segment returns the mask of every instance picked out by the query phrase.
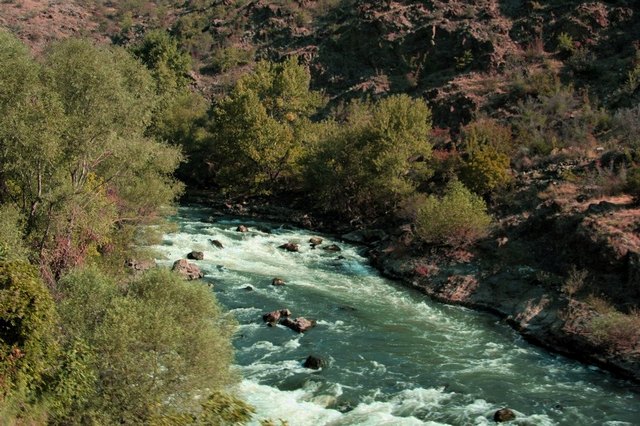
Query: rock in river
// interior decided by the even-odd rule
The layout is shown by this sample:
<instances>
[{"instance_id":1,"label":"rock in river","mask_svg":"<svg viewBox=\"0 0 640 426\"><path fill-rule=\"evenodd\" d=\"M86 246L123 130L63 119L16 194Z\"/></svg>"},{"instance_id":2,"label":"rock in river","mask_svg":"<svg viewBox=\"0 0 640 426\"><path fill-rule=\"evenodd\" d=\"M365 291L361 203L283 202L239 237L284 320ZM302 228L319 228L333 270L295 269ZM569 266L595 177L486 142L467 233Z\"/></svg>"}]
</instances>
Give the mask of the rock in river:
<instances>
[{"instance_id":1,"label":"rock in river","mask_svg":"<svg viewBox=\"0 0 640 426\"><path fill-rule=\"evenodd\" d=\"M216 240L212 239L211 241L210 239L210 243L214 246L220 249L223 249L224 247L222 243L218 240Z\"/></svg>"},{"instance_id":2,"label":"rock in river","mask_svg":"<svg viewBox=\"0 0 640 426\"><path fill-rule=\"evenodd\" d=\"M283 279L276 277L277 278L273 278L272 283L273 286L283 286L285 285L285 281Z\"/></svg>"},{"instance_id":3,"label":"rock in river","mask_svg":"<svg viewBox=\"0 0 640 426\"><path fill-rule=\"evenodd\" d=\"M313 356L314 355L309 355L302 365L306 368L307 368L316 370L325 367L327 364L325 360L319 357Z\"/></svg>"},{"instance_id":4,"label":"rock in river","mask_svg":"<svg viewBox=\"0 0 640 426\"><path fill-rule=\"evenodd\" d=\"M516 417L515 413L510 409L508 408L502 408L494 413L494 421L497 422L505 422L510 421L515 419Z\"/></svg>"},{"instance_id":5,"label":"rock in river","mask_svg":"<svg viewBox=\"0 0 640 426\"><path fill-rule=\"evenodd\" d=\"M178 273L188 280L195 280L203 277L204 275L196 265L190 263L184 259L180 259L175 261L173 265L172 270Z\"/></svg>"},{"instance_id":6,"label":"rock in river","mask_svg":"<svg viewBox=\"0 0 640 426\"><path fill-rule=\"evenodd\" d=\"M299 246L298 244L289 242L281 245L277 248L280 248L290 252L298 252L299 250Z\"/></svg>"},{"instance_id":7,"label":"rock in river","mask_svg":"<svg viewBox=\"0 0 640 426\"><path fill-rule=\"evenodd\" d=\"M263 320L271 326L278 322L278 321L281 317L281 312L278 310L263 314Z\"/></svg>"},{"instance_id":8,"label":"rock in river","mask_svg":"<svg viewBox=\"0 0 640 426\"><path fill-rule=\"evenodd\" d=\"M329 251L337 252L341 251L341 249L338 245L334 244L332 244L323 248L324 250Z\"/></svg>"},{"instance_id":9,"label":"rock in river","mask_svg":"<svg viewBox=\"0 0 640 426\"><path fill-rule=\"evenodd\" d=\"M285 326L299 333L303 333L316 326L316 320L309 320L303 317L299 317L291 321L291 318L286 318L280 321L280 324Z\"/></svg>"},{"instance_id":10,"label":"rock in river","mask_svg":"<svg viewBox=\"0 0 640 426\"><path fill-rule=\"evenodd\" d=\"M191 251L187 256L188 259L195 260L202 260L204 259L204 255L203 252L199 251Z\"/></svg>"},{"instance_id":11,"label":"rock in river","mask_svg":"<svg viewBox=\"0 0 640 426\"><path fill-rule=\"evenodd\" d=\"M236 229L237 232L245 233L249 231L248 227L244 225L239 225Z\"/></svg>"},{"instance_id":12,"label":"rock in river","mask_svg":"<svg viewBox=\"0 0 640 426\"><path fill-rule=\"evenodd\" d=\"M314 247L322 244L323 240L322 238L318 237L312 237L308 240L312 247Z\"/></svg>"}]
</instances>

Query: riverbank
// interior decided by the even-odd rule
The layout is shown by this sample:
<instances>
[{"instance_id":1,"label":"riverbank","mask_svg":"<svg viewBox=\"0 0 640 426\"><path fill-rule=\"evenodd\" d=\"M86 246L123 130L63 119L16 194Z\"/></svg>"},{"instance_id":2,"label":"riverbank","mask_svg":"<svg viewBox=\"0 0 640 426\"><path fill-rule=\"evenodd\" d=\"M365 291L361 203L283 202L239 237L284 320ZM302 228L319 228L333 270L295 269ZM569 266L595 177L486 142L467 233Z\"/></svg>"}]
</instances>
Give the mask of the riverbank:
<instances>
[{"instance_id":1,"label":"riverbank","mask_svg":"<svg viewBox=\"0 0 640 426\"><path fill-rule=\"evenodd\" d=\"M594 332L594 324L601 324L607 317L607 313L595 305L598 299L616 304L618 298L635 296L628 290L636 284L631 277L622 284L623 276L634 274L628 270L629 249L617 263L609 257L610 267L604 269L602 257L607 255L606 244L584 233L584 221L597 221L605 209L594 208L604 203L584 203L576 210L575 203L568 205L546 200L539 205L515 215L502 216L492 235L472 248L453 250L442 247L426 247L415 241L410 227L402 224L384 228L364 230L339 218L317 216L292 202L283 203L269 199L251 199L233 202L215 199L208 193L190 193L186 200L211 206L213 215L228 215L258 218L292 224L307 229L339 235L350 242L369 246L367 254L372 264L384 275L422 292L437 301L490 312L504 320L530 342L552 351L607 370L621 377L640 383L640 355L637 350L636 330L614 330L616 342ZM568 282L581 277L585 282L573 283L577 288L569 288ZM613 280L622 282L615 288L605 287ZM591 269L576 269L590 263ZM583 258L578 267L576 258ZM589 293L598 290L598 296Z\"/></svg>"}]
</instances>

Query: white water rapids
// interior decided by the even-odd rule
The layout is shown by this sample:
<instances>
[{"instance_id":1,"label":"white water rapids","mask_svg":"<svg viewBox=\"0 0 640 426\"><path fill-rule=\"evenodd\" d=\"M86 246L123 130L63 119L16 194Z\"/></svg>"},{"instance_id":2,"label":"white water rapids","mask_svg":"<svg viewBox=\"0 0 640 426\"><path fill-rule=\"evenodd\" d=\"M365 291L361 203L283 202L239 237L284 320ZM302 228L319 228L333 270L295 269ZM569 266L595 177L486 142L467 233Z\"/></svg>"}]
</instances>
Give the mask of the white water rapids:
<instances>
[{"instance_id":1,"label":"white water rapids","mask_svg":"<svg viewBox=\"0 0 640 426\"><path fill-rule=\"evenodd\" d=\"M508 406L517 413L516 425L640 425L640 395L629 390L631 385L594 368L549 353L526 343L514 332L491 315L435 303L420 294L379 276L361 254L362 249L323 235L324 245L336 243L343 249L339 252L327 252L320 247L312 249L308 243L311 233L277 224L230 218L210 218L208 209L196 206L181 207L175 219L180 231L164 236L164 244L154 247L162 257L157 263L169 265L193 250L204 251L204 260L195 262L202 269L221 303L235 315L240 325L235 341L237 366L243 378L239 388L240 396L256 408L255 425L262 419L285 420L291 425L493 425L493 412ZM267 327L261 320L262 313L288 307L295 316L318 319L318 326L303 335L282 327ZM326 359L330 365L320 370L309 370L301 365L310 353ZM300 253L290 253L276 247L290 241L300 243ZM286 286L274 287L270 282L275 276L284 279ZM234 231L240 223L247 225L251 232L241 233ZM215 248L210 239L220 240L225 249Z\"/></svg>"}]
</instances>

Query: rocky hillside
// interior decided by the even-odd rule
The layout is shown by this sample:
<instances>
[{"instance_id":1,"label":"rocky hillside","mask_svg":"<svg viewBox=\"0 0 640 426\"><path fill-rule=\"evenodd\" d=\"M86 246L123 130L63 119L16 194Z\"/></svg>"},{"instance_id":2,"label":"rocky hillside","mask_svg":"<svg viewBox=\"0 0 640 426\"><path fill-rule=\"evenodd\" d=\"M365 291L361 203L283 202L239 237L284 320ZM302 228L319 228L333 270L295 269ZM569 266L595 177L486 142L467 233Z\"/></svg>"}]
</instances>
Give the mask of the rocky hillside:
<instances>
[{"instance_id":1,"label":"rocky hillside","mask_svg":"<svg viewBox=\"0 0 640 426\"><path fill-rule=\"evenodd\" d=\"M406 92L425 97L434 107L438 124L445 127L457 127L481 111L495 115L514 103L512 87L518 79L539 69L549 69L577 87L585 87L605 105L629 104L638 100L637 90L629 97L612 90L627 83L638 59L637 54L640 37L640 10L629 1L527 1L523 0L427 1L306 0L288 1L202 1L174 2L165 0L114 2L95 0L54 1L50 0L7 1L0 3L0 23L38 50L49 40L72 36L90 37L103 42L129 43L152 27L168 28L194 56L200 89L212 95L223 91L257 58L277 59L296 54L311 66L314 86L323 90L335 100L356 96Z\"/></svg>"}]
</instances>

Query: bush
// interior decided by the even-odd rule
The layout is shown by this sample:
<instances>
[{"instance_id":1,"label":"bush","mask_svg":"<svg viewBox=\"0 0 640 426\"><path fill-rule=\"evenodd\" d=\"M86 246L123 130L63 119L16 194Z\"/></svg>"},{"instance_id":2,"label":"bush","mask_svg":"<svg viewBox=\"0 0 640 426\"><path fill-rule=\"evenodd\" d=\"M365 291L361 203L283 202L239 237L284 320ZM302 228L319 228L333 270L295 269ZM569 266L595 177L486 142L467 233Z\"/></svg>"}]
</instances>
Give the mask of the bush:
<instances>
[{"instance_id":1,"label":"bush","mask_svg":"<svg viewBox=\"0 0 640 426\"><path fill-rule=\"evenodd\" d=\"M234 379L230 371L232 357L231 336L235 328L235 322L223 313L207 286L185 281L168 271L159 269L147 272L141 278L119 287L111 280L95 269L84 269L68 275L60 283L63 299L60 308L63 325L67 333L87 342L94 354L92 369L98 379L95 395L77 410L99 423L110 424L122 423L143 424L170 414L198 415L202 409L197 397L224 390Z\"/></svg>"},{"instance_id":2,"label":"bush","mask_svg":"<svg viewBox=\"0 0 640 426\"><path fill-rule=\"evenodd\" d=\"M509 153L513 152L514 147L511 130L493 120L484 120L475 121L464 128L464 150L466 154L460 177L467 187L480 194L488 194L499 188L504 186L511 180Z\"/></svg>"},{"instance_id":3,"label":"bush","mask_svg":"<svg viewBox=\"0 0 640 426\"><path fill-rule=\"evenodd\" d=\"M557 48L559 53L566 57L575 51L575 47L573 38L568 34L562 31L557 37Z\"/></svg>"},{"instance_id":4,"label":"bush","mask_svg":"<svg viewBox=\"0 0 640 426\"><path fill-rule=\"evenodd\" d=\"M626 191L632 195L637 198L640 197L640 167L636 166L628 170L626 180Z\"/></svg>"},{"instance_id":5,"label":"bush","mask_svg":"<svg viewBox=\"0 0 640 426\"><path fill-rule=\"evenodd\" d=\"M492 146L485 145L479 148L472 153L465 162L461 175L462 181L470 188L474 191L481 194L487 194L492 192L499 188L503 187L512 180L509 171L510 159L506 154L499 152Z\"/></svg>"},{"instance_id":6,"label":"bush","mask_svg":"<svg viewBox=\"0 0 640 426\"><path fill-rule=\"evenodd\" d=\"M6 399L22 395L25 401L35 401L44 387L44 377L50 371L59 352L59 346L56 336L57 315L53 299L41 279L36 268L23 261L0 262L0 407Z\"/></svg>"},{"instance_id":7,"label":"bush","mask_svg":"<svg viewBox=\"0 0 640 426\"><path fill-rule=\"evenodd\" d=\"M640 340L640 312L636 311L627 314L617 311L613 311L607 313L601 314L592 319L589 326L592 336L597 342L603 345L613 352L637 350Z\"/></svg>"},{"instance_id":8,"label":"bush","mask_svg":"<svg viewBox=\"0 0 640 426\"><path fill-rule=\"evenodd\" d=\"M430 196L424 200L418 211L416 222L416 230L418 235L423 241L434 244L444 244L452 246L466 246L487 234L491 219L487 212L486 205L482 199L470 191L460 181L454 181L449 184L443 197Z\"/></svg>"}]
</instances>

